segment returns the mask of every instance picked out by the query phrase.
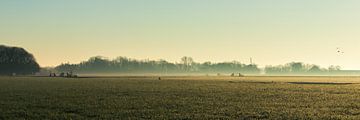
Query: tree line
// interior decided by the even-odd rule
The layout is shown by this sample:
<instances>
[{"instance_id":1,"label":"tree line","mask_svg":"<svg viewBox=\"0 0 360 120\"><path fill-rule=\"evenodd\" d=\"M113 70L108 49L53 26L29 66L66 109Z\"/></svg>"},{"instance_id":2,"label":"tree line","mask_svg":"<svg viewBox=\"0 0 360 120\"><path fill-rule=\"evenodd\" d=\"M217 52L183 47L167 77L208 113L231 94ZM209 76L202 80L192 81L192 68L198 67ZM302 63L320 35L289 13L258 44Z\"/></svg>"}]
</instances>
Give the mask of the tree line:
<instances>
[{"instance_id":1,"label":"tree line","mask_svg":"<svg viewBox=\"0 0 360 120\"><path fill-rule=\"evenodd\" d=\"M89 59L78 64L73 64L67 63L61 64L53 68L43 68L41 72L48 71L63 73L69 72L80 73L151 73L167 73L171 74L182 73L203 73L207 74L220 73L230 74L230 73L253 74L262 74L264 73L270 75L284 75L317 74L326 74L343 73L346 71L341 71L339 66L331 66L327 68L323 68L317 65L311 64L307 64L300 62L293 62L282 65L268 66L262 69L255 64L245 64L238 61L214 63L210 62L204 62L202 63L196 62L190 57L182 57L179 62L172 63L165 60L140 60L123 57L118 57L114 59L109 59L100 56L96 56ZM39 65L36 61L33 55L22 48L18 47L12 47L0 45L0 75L25 75L34 74L40 71L41 69Z\"/></svg>"},{"instance_id":2,"label":"tree line","mask_svg":"<svg viewBox=\"0 0 360 120\"><path fill-rule=\"evenodd\" d=\"M272 66L266 66L264 70L266 74L274 74L283 75L290 74L294 75L311 74L315 74L319 75L322 74L337 73L341 70L340 66L336 66L332 65L327 68L322 68L318 65L310 64L305 64L301 62L293 62L282 65Z\"/></svg>"},{"instance_id":3,"label":"tree line","mask_svg":"<svg viewBox=\"0 0 360 120\"><path fill-rule=\"evenodd\" d=\"M182 57L178 63L172 63L165 60L138 60L125 57L118 57L112 60L99 56L96 57L92 57L88 60L82 62L78 64L72 64L68 63L62 64L56 67L55 66L55 70L63 72L68 71L72 71L78 73L170 73L168 74L175 73L228 73L232 72L250 74L257 74L261 72L257 65L253 64L244 64L237 61L216 63L208 62L199 63L194 61L192 57Z\"/></svg>"},{"instance_id":4,"label":"tree line","mask_svg":"<svg viewBox=\"0 0 360 120\"><path fill-rule=\"evenodd\" d=\"M64 72L68 72L70 71L78 73L170 73L205 73L209 74L218 73L224 73L228 74L231 73L254 74L259 74L263 73L271 75L296 74L322 74L333 73L340 70L340 66L331 66L327 68L321 68L320 66L312 64L307 64L300 62L293 62L282 65L272 66L267 66L263 69L259 68L257 64L244 64L238 61L216 63L208 62L199 63L194 61L192 57L181 57L180 62L172 63L165 60L141 60L133 59L125 57L118 57L114 59L108 59L104 57L99 56L95 57L92 57L88 60L82 62L78 64L72 64L68 63L62 64L54 68L57 71Z\"/></svg>"}]
</instances>

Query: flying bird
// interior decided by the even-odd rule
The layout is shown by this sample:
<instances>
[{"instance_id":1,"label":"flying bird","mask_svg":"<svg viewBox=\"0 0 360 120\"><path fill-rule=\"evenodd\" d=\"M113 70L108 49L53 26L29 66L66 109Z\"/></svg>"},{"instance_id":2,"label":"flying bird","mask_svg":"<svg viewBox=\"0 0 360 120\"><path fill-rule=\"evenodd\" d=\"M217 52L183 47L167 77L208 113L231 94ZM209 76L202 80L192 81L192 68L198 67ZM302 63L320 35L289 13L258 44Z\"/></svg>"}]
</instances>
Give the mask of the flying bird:
<instances>
[{"instance_id":1,"label":"flying bird","mask_svg":"<svg viewBox=\"0 0 360 120\"><path fill-rule=\"evenodd\" d=\"M338 48L337 46L337 53L344 53L344 51L340 50L339 46Z\"/></svg>"}]
</instances>

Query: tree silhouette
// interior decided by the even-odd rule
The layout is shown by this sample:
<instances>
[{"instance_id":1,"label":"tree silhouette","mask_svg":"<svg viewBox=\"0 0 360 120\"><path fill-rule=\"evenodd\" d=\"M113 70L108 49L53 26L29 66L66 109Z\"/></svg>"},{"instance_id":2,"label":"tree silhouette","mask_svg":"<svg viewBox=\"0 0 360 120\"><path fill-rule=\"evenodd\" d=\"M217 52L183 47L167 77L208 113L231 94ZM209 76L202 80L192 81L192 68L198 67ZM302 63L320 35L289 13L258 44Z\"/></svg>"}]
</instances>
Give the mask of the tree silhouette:
<instances>
[{"instance_id":1,"label":"tree silhouette","mask_svg":"<svg viewBox=\"0 0 360 120\"><path fill-rule=\"evenodd\" d=\"M23 75L34 74L40 70L40 66L39 65L36 61L32 54L28 53L25 49L17 47L7 47L9 46L0 45L0 75L11 75L16 74Z\"/></svg>"},{"instance_id":2,"label":"tree silhouette","mask_svg":"<svg viewBox=\"0 0 360 120\"><path fill-rule=\"evenodd\" d=\"M291 67L291 72L295 73L299 73L304 72L304 70L305 68L303 63L299 62L291 62L293 63L289 63L290 69Z\"/></svg>"},{"instance_id":3,"label":"tree silhouette","mask_svg":"<svg viewBox=\"0 0 360 120\"><path fill-rule=\"evenodd\" d=\"M194 62L193 58L185 56L181 58L181 62L183 65L183 69L186 71L190 71L192 66L194 63Z\"/></svg>"}]
</instances>

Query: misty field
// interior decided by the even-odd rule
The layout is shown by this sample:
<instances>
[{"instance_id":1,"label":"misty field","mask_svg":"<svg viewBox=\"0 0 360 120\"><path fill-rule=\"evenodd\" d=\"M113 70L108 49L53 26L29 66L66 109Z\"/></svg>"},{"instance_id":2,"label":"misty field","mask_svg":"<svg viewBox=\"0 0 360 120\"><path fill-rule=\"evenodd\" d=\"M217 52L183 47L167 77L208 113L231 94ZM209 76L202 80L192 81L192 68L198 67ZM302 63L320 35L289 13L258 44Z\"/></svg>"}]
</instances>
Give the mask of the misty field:
<instances>
[{"instance_id":1,"label":"misty field","mask_svg":"<svg viewBox=\"0 0 360 120\"><path fill-rule=\"evenodd\" d=\"M59 78L37 77L0 77L0 119L104 119L360 119L360 83L360 77L240 77L163 77L159 81L157 77L135 77L79 78Z\"/></svg>"}]
</instances>

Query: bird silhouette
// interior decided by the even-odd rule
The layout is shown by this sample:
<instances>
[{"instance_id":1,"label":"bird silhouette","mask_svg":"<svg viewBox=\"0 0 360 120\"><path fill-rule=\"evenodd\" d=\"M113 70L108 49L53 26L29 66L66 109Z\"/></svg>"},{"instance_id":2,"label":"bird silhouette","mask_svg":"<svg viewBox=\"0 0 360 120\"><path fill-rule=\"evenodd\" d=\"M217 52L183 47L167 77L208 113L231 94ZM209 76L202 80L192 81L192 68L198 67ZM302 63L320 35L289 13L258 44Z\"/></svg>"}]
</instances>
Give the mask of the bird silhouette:
<instances>
[{"instance_id":1,"label":"bird silhouette","mask_svg":"<svg viewBox=\"0 0 360 120\"><path fill-rule=\"evenodd\" d=\"M337 53L346 53L339 48L339 47L335 48L337 49Z\"/></svg>"}]
</instances>

